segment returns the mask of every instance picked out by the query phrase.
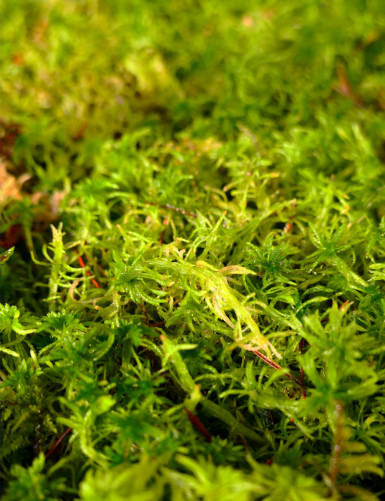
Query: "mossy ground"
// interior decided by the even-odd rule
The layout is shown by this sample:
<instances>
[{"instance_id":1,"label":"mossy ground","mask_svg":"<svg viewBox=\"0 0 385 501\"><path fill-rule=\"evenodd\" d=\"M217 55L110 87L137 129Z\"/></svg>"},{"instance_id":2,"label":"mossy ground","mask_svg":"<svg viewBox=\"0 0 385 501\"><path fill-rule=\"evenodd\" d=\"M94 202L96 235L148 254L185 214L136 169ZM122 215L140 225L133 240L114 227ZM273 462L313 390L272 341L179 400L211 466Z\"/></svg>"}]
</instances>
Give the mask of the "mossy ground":
<instances>
[{"instance_id":1,"label":"mossy ground","mask_svg":"<svg viewBox=\"0 0 385 501\"><path fill-rule=\"evenodd\" d=\"M14 0L1 3L1 84L0 245L9 253L1 252L0 345L1 355L2 481L4 500L162 501L197 500L375 500L384 495L385 406L385 288L385 6L383 0L225 0L139 0Z\"/></svg>"}]
</instances>

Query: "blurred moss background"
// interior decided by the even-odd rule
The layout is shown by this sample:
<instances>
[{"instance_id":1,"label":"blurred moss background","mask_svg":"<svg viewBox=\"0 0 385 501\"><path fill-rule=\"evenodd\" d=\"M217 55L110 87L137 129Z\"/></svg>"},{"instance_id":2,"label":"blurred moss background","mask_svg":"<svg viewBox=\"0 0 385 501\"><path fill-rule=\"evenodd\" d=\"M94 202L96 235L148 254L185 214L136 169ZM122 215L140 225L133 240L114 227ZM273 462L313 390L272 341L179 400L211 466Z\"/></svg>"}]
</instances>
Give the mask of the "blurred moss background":
<instances>
[{"instance_id":1,"label":"blurred moss background","mask_svg":"<svg viewBox=\"0 0 385 501\"><path fill-rule=\"evenodd\" d=\"M155 1L91 0L14 0L1 5L2 30L0 55L2 71L0 112L3 141L12 143L12 129L20 130L13 153L15 165L21 164L49 190L59 186L67 176L75 180L91 169L103 138L113 138L142 126L150 126L155 136L174 136L188 129L190 136L230 138L239 133L240 127L248 127L266 141L277 135L298 138L306 126L308 140L301 138L301 147L317 148L316 141L322 146L325 170L336 146L335 134L345 123L358 122L368 131L376 148L383 148L385 95L385 16L383 0L314 0L266 1L159 0ZM295 156L297 152L291 150L285 154Z\"/></svg>"}]
</instances>

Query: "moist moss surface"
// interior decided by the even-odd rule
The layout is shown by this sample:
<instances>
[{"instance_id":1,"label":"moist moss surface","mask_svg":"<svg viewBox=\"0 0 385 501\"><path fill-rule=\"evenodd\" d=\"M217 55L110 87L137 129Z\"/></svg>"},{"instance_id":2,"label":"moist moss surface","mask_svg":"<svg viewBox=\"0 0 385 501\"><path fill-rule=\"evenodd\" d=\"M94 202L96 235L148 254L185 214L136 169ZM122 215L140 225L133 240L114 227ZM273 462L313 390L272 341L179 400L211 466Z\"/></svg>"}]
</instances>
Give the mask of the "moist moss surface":
<instances>
[{"instance_id":1,"label":"moist moss surface","mask_svg":"<svg viewBox=\"0 0 385 501\"><path fill-rule=\"evenodd\" d=\"M385 10L383 0L233 1L13 0L1 4L0 205L1 477L3 501L68 500L97 501L268 500L307 501L328 499L375 500L384 497L385 403L385 287Z\"/></svg>"}]
</instances>

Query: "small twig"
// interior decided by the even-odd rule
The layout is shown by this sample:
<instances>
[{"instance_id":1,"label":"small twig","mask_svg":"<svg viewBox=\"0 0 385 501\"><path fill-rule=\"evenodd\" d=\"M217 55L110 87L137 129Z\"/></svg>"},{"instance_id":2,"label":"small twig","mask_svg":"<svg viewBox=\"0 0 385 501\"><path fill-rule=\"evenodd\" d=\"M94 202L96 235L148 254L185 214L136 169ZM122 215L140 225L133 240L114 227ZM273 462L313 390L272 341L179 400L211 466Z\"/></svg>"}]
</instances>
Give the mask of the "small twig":
<instances>
[{"instance_id":1,"label":"small twig","mask_svg":"<svg viewBox=\"0 0 385 501\"><path fill-rule=\"evenodd\" d=\"M346 307L349 303L349 300L345 301L339 308L340 311L343 311L345 309L345 305Z\"/></svg>"},{"instance_id":2,"label":"small twig","mask_svg":"<svg viewBox=\"0 0 385 501\"><path fill-rule=\"evenodd\" d=\"M212 441L212 437L211 435L203 424L197 416L196 416L192 413L186 408L184 409L187 415L189 420L196 429L205 437L207 441L211 442Z\"/></svg>"},{"instance_id":3,"label":"small twig","mask_svg":"<svg viewBox=\"0 0 385 501\"><path fill-rule=\"evenodd\" d=\"M259 351L255 349L255 351L253 348L252 352L254 353L262 360L266 363L273 368L277 370L281 370L283 368L278 364L270 359ZM293 381L299 385L300 387L304 389L304 386L302 382L294 376L289 373L285 373L284 376Z\"/></svg>"},{"instance_id":4,"label":"small twig","mask_svg":"<svg viewBox=\"0 0 385 501\"><path fill-rule=\"evenodd\" d=\"M79 256L78 259L78 261L81 267L84 269L86 268L86 266L82 257L83 256ZM94 278L92 278L91 281L96 288L100 288L100 286L96 279ZM92 275L92 273L88 270L86 270L86 272L87 276L91 277ZM76 252L78 252L77 250Z\"/></svg>"},{"instance_id":5,"label":"small twig","mask_svg":"<svg viewBox=\"0 0 385 501\"><path fill-rule=\"evenodd\" d=\"M64 431L64 432L58 439L48 452L45 455L45 459L48 459L54 452L60 444L65 437L71 432L72 428L70 427Z\"/></svg>"},{"instance_id":6,"label":"small twig","mask_svg":"<svg viewBox=\"0 0 385 501\"><path fill-rule=\"evenodd\" d=\"M74 142L75 141L78 141L83 138L85 132L89 125L89 123L88 122L84 122L80 127L73 137Z\"/></svg>"},{"instance_id":7,"label":"small twig","mask_svg":"<svg viewBox=\"0 0 385 501\"><path fill-rule=\"evenodd\" d=\"M337 73L338 83L333 86L333 91L334 90L343 96L351 100L357 106L361 107L363 103L361 97L355 93L348 78L346 67L343 65L339 65L337 68Z\"/></svg>"}]
</instances>

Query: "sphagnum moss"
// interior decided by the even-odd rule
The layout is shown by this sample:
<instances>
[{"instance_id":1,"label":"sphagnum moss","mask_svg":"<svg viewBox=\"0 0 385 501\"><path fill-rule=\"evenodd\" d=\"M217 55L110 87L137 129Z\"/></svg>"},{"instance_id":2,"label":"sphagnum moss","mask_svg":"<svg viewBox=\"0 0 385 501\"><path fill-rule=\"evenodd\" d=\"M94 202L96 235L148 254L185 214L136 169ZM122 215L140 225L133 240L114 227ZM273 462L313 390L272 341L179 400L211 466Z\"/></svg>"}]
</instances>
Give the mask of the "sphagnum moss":
<instances>
[{"instance_id":1,"label":"sphagnum moss","mask_svg":"<svg viewBox=\"0 0 385 501\"><path fill-rule=\"evenodd\" d=\"M385 129L384 98L385 9L382 0L270 1L135 1L15 0L1 5L0 231L1 432L1 477L4 500L206 500L375 500L383 497L385 435L384 386Z\"/></svg>"}]
</instances>

